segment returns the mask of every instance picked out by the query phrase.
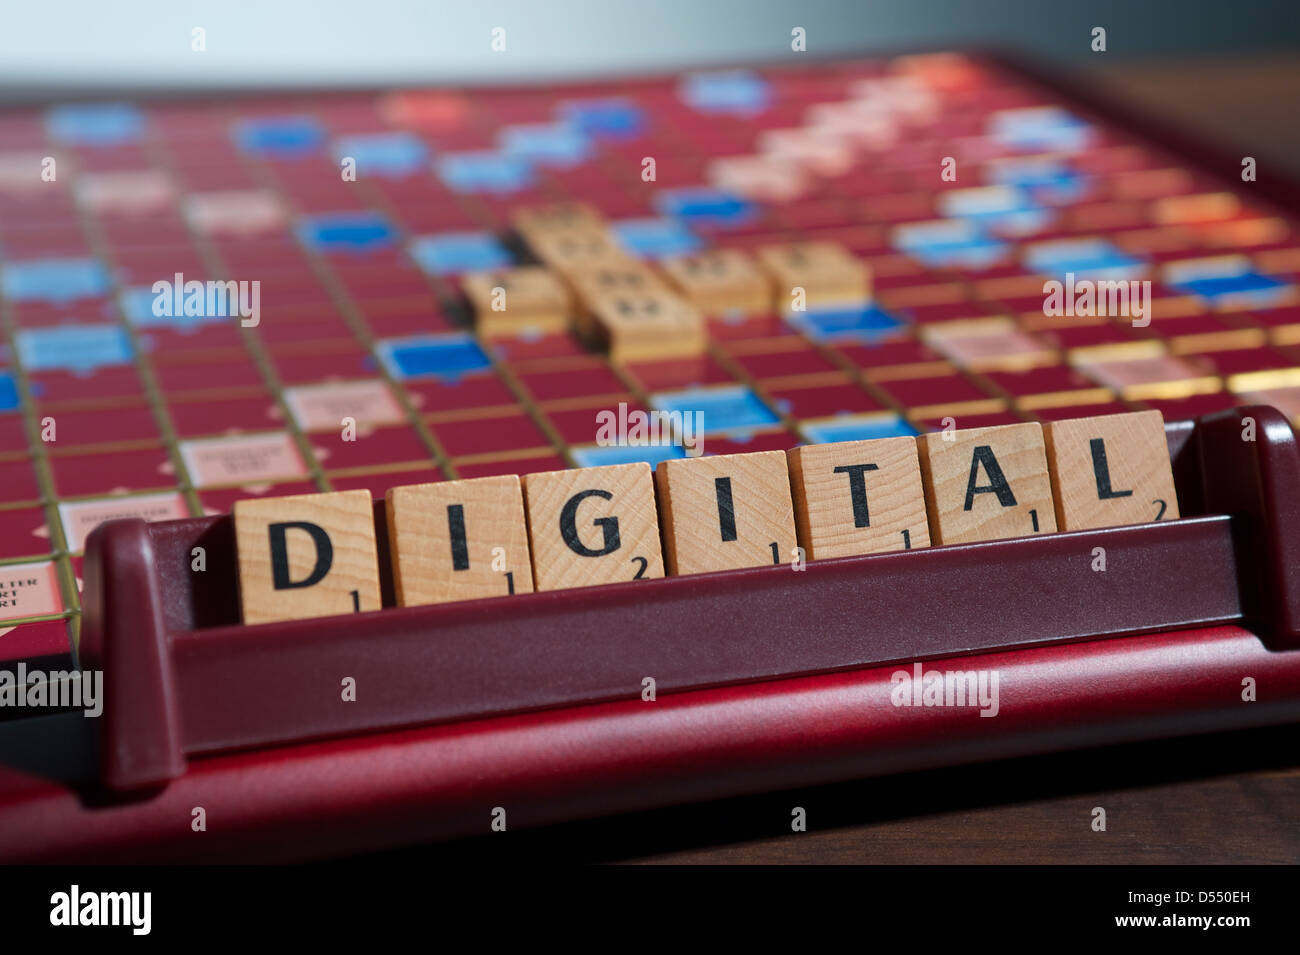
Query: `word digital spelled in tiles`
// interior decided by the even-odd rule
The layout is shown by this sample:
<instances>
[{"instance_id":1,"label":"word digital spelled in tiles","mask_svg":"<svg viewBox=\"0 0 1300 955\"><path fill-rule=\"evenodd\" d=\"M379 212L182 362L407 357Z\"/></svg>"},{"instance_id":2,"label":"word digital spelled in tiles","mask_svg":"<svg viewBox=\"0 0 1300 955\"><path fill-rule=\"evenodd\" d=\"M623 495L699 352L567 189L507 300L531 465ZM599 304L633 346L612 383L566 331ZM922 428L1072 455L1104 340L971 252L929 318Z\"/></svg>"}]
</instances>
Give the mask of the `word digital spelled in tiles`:
<instances>
[{"instance_id":1,"label":"word digital spelled in tiles","mask_svg":"<svg viewBox=\"0 0 1300 955\"><path fill-rule=\"evenodd\" d=\"M646 462L395 487L386 494L389 552L397 605L410 606L783 563L802 553L810 559L851 556L1174 519L1179 516L1162 417L1157 410L1039 424L1032 423L803 446L792 450L663 460L653 473ZM234 515L243 619L252 623L376 610L381 606L373 504L364 490L236 501Z\"/></svg>"}]
</instances>

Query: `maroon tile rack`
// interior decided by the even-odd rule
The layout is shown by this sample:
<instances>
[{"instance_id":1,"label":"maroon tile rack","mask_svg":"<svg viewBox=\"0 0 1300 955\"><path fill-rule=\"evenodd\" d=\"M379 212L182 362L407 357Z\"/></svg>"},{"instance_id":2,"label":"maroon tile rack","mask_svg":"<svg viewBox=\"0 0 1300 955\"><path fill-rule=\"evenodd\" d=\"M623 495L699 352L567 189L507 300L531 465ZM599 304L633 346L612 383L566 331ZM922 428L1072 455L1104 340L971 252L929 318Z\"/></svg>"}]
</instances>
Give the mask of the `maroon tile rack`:
<instances>
[{"instance_id":1,"label":"maroon tile rack","mask_svg":"<svg viewBox=\"0 0 1300 955\"><path fill-rule=\"evenodd\" d=\"M1300 450L1285 416L1257 406L1166 427L1184 519L1174 522L813 563L804 571L768 568L253 627L235 625L228 567L229 529L221 518L154 524L119 522L95 532L88 552L82 665L105 672L105 712L98 721L74 713L0 722L0 859L35 861L281 860L311 858L484 832L493 806L509 806L512 828L771 789L1082 747L1300 720L1300 564L1290 529L1297 526ZM1003 706L994 720L960 707L913 710L890 706L891 673L919 659L932 668L998 670ZM189 823L194 806L205 807L221 838L193 838ZM208 577L188 570L192 546L208 547ZM358 680L357 703L340 702L340 679ZM1245 675L1259 681L1258 702L1241 701ZM644 675L658 680L655 703L639 698ZM1105 574L1090 570L1095 546L1108 550ZM1243 418L1255 420L1255 441L1243 441Z\"/></svg>"},{"instance_id":2,"label":"maroon tile rack","mask_svg":"<svg viewBox=\"0 0 1300 955\"><path fill-rule=\"evenodd\" d=\"M546 708L639 698L647 676L662 693L994 650L1246 621L1278 648L1295 646L1300 633L1300 566L1287 527L1300 526L1300 456L1288 421L1272 409L1252 407L1166 428L1185 516L1178 521L808 563L804 571L778 566L415 608L392 608L365 614L250 626L238 625L232 534L229 516L148 524L139 520L112 522L92 534L87 553L82 665L105 672L106 708L101 724L103 781L119 791L157 785L184 773L188 756ZM205 547L207 571L191 571L192 547ZM1107 571L1092 571L1094 547L1106 548ZM356 702L341 701L343 678L356 680ZM1256 441L1242 440L1244 415L1254 418Z\"/></svg>"}]
</instances>

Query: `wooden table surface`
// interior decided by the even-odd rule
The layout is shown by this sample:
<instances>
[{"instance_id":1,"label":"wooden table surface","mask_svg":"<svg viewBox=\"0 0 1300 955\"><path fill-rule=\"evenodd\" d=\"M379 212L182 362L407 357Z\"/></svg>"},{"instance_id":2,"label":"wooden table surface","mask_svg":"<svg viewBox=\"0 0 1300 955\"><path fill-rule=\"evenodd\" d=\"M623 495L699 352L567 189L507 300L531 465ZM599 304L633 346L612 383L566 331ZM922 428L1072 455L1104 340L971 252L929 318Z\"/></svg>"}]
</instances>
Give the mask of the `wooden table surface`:
<instances>
[{"instance_id":1,"label":"wooden table surface","mask_svg":"<svg viewBox=\"0 0 1300 955\"><path fill-rule=\"evenodd\" d=\"M1260 176L1276 174L1300 180L1300 81L1300 54L1286 56L1273 54L1238 58L1211 58L1188 61L1116 61L1093 66L1074 73L1102 94L1184 127L1225 150L1258 159Z\"/></svg>"},{"instance_id":2,"label":"wooden table surface","mask_svg":"<svg viewBox=\"0 0 1300 955\"><path fill-rule=\"evenodd\" d=\"M1300 863L1300 725L1052 755L694 805L385 854L478 864L486 862L781 863ZM1098 89L1189 127L1219 145L1258 158L1261 177L1275 170L1300 178L1300 58L1256 57L1182 63L1103 61L1081 74ZM808 831L790 832L791 809L799 805L807 811ZM1107 831L1092 831L1093 809L1106 809Z\"/></svg>"},{"instance_id":3,"label":"wooden table surface","mask_svg":"<svg viewBox=\"0 0 1300 955\"><path fill-rule=\"evenodd\" d=\"M1300 863L1300 725L1295 725L1055 754L745 797L480 837L442 846L416 847L370 857L383 860L466 865L549 865L569 863L793 864L1002 863L1165 864ZM792 807L806 810L807 831L795 834L790 828ZM1092 830L1094 808L1106 809L1106 831Z\"/></svg>"}]
</instances>

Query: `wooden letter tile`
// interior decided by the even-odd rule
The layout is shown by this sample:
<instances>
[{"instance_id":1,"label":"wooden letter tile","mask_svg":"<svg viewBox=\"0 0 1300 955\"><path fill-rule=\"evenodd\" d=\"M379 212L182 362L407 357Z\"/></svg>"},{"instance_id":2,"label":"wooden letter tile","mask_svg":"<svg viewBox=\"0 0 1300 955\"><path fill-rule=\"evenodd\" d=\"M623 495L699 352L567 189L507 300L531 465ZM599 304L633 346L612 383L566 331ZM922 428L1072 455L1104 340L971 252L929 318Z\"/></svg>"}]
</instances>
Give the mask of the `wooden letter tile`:
<instances>
[{"instance_id":1,"label":"wooden letter tile","mask_svg":"<svg viewBox=\"0 0 1300 955\"><path fill-rule=\"evenodd\" d=\"M711 315L730 313L755 314L769 312L772 308L772 292L769 278L746 253L736 249L717 249L692 255L665 259L661 264L669 279L698 310Z\"/></svg>"},{"instance_id":2,"label":"wooden letter tile","mask_svg":"<svg viewBox=\"0 0 1300 955\"><path fill-rule=\"evenodd\" d=\"M528 237L528 245L538 259L565 275L572 270L633 261L607 230L592 227L541 232Z\"/></svg>"},{"instance_id":3,"label":"wooden letter tile","mask_svg":"<svg viewBox=\"0 0 1300 955\"><path fill-rule=\"evenodd\" d=\"M517 232L527 240L547 232L571 231L580 229L599 230L605 227L604 217L595 206L577 202L558 202L518 209L513 213L512 222Z\"/></svg>"},{"instance_id":4,"label":"wooden letter tile","mask_svg":"<svg viewBox=\"0 0 1300 955\"><path fill-rule=\"evenodd\" d=\"M665 557L669 573L675 575L790 562L796 535L786 456L782 450L662 461L657 467L655 476L662 521Z\"/></svg>"},{"instance_id":5,"label":"wooden letter tile","mask_svg":"<svg viewBox=\"0 0 1300 955\"><path fill-rule=\"evenodd\" d=\"M642 463L527 474L523 479L535 587L543 591L660 577L664 575L653 484L649 465Z\"/></svg>"},{"instance_id":6,"label":"wooden letter tile","mask_svg":"<svg viewBox=\"0 0 1300 955\"><path fill-rule=\"evenodd\" d=\"M1045 426L1045 444L1055 498L1058 527L1064 531L1137 524L1180 517L1162 415L1154 410L1053 422Z\"/></svg>"},{"instance_id":7,"label":"wooden letter tile","mask_svg":"<svg viewBox=\"0 0 1300 955\"><path fill-rule=\"evenodd\" d=\"M572 296L567 287L554 272L540 266L521 266L512 268L470 273L462 278L462 288L473 309L477 329L487 337L514 336L526 328L548 333L562 331L568 326L573 310Z\"/></svg>"},{"instance_id":8,"label":"wooden letter tile","mask_svg":"<svg viewBox=\"0 0 1300 955\"><path fill-rule=\"evenodd\" d=\"M1042 430L1038 423L1022 424L923 434L918 439L921 469L929 516L931 541L935 544L952 544L1030 536L1057 531L1051 484L1047 468Z\"/></svg>"},{"instance_id":9,"label":"wooden letter tile","mask_svg":"<svg viewBox=\"0 0 1300 955\"><path fill-rule=\"evenodd\" d=\"M871 291L868 267L836 242L805 242L762 247L758 251L760 262L772 278L777 311L785 313L792 310L798 298L797 289L803 289L803 300L807 307L823 305L861 303L870 300Z\"/></svg>"},{"instance_id":10,"label":"wooden letter tile","mask_svg":"<svg viewBox=\"0 0 1300 955\"><path fill-rule=\"evenodd\" d=\"M911 436L801 446L787 452L799 541L809 559L837 557L928 547L930 538L916 442Z\"/></svg>"},{"instance_id":11,"label":"wooden letter tile","mask_svg":"<svg viewBox=\"0 0 1300 955\"><path fill-rule=\"evenodd\" d=\"M533 592L533 584L521 485L516 474L473 479L396 487L386 492L387 516L395 593L400 607Z\"/></svg>"},{"instance_id":12,"label":"wooden letter tile","mask_svg":"<svg viewBox=\"0 0 1300 955\"><path fill-rule=\"evenodd\" d=\"M662 291L669 291L669 287L657 273L647 265L635 260L628 260L597 264L575 268L566 273L566 277L574 289L580 302L589 305L596 300L618 294L643 294Z\"/></svg>"},{"instance_id":13,"label":"wooden letter tile","mask_svg":"<svg viewBox=\"0 0 1300 955\"><path fill-rule=\"evenodd\" d=\"M617 293L596 299L591 304L594 333L607 349L612 360L619 363L685 357L697 357L705 353L708 343L706 326L702 315L686 301L668 291L653 291L644 293Z\"/></svg>"},{"instance_id":14,"label":"wooden letter tile","mask_svg":"<svg viewBox=\"0 0 1300 955\"><path fill-rule=\"evenodd\" d=\"M236 500L234 514L240 596L244 622L250 624L379 610L381 602L372 498L367 490Z\"/></svg>"}]
</instances>

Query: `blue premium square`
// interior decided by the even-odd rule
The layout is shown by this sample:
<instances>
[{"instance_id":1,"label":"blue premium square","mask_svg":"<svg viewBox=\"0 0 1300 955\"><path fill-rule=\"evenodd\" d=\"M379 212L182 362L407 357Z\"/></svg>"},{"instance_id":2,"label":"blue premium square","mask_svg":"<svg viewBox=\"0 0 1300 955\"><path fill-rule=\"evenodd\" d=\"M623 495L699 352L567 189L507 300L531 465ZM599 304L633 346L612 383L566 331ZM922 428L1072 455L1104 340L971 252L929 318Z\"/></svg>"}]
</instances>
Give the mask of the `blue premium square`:
<instances>
[{"instance_id":1,"label":"blue premium square","mask_svg":"<svg viewBox=\"0 0 1300 955\"><path fill-rule=\"evenodd\" d=\"M896 437L915 436L918 432L897 415L850 415L841 418L801 423L800 428L810 442L814 444Z\"/></svg>"},{"instance_id":2,"label":"blue premium square","mask_svg":"<svg viewBox=\"0 0 1300 955\"><path fill-rule=\"evenodd\" d=\"M67 325L19 330L16 335L17 352L24 368L33 372L63 370L81 373L91 372L100 367L131 363L133 354L129 337L125 329L118 325L96 324L92 325Z\"/></svg>"},{"instance_id":3,"label":"blue premium square","mask_svg":"<svg viewBox=\"0 0 1300 955\"><path fill-rule=\"evenodd\" d=\"M0 371L0 412L18 409L20 402L16 383L11 372Z\"/></svg>"},{"instance_id":4,"label":"blue premium square","mask_svg":"<svg viewBox=\"0 0 1300 955\"><path fill-rule=\"evenodd\" d=\"M154 327L180 329L193 329L205 324L220 324L226 322L230 315L230 299L226 296L213 297L211 304L215 307L209 312L206 301L202 314L166 314L167 310L174 312L173 292L170 288L162 294L166 301L161 304L162 314L155 314L155 303L160 301L160 297L151 287L138 286L125 289L118 298L124 314L132 326L142 328Z\"/></svg>"},{"instance_id":5,"label":"blue premium square","mask_svg":"<svg viewBox=\"0 0 1300 955\"><path fill-rule=\"evenodd\" d=\"M988 229L1007 234L1019 235L1039 231L1049 223L1054 215L1052 211L1036 203L1024 189L1010 185L996 185L949 191L941 195L938 202L940 212L944 217L970 220Z\"/></svg>"},{"instance_id":6,"label":"blue premium square","mask_svg":"<svg viewBox=\"0 0 1300 955\"><path fill-rule=\"evenodd\" d=\"M680 98L687 105L699 112L748 116L759 113L766 109L770 101L770 90L766 81L756 73L746 70L727 70L723 71L694 73L684 77L679 89Z\"/></svg>"},{"instance_id":7,"label":"blue premium square","mask_svg":"<svg viewBox=\"0 0 1300 955\"><path fill-rule=\"evenodd\" d=\"M988 176L994 184L1015 186L1025 190L1037 200L1058 203L1068 203L1080 200L1088 190L1089 178L1068 166L1065 162L1053 158L1027 157L1004 160L988 166Z\"/></svg>"},{"instance_id":8,"label":"blue premium square","mask_svg":"<svg viewBox=\"0 0 1300 955\"><path fill-rule=\"evenodd\" d=\"M1203 263L1176 264L1169 267L1167 277L1172 288L1194 294L1211 305L1219 305L1227 302L1246 303L1256 307L1270 307L1289 299L1294 287L1286 282L1256 271L1244 261L1233 260L1221 263L1213 261Z\"/></svg>"},{"instance_id":9,"label":"blue premium square","mask_svg":"<svg viewBox=\"0 0 1300 955\"><path fill-rule=\"evenodd\" d=\"M661 191L657 196L655 206L662 214L693 222L717 226L739 226L751 221L757 212L754 204L744 199L723 191L705 187L691 187Z\"/></svg>"},{"instance_id":10,"label":"blue premium square","mask_svg":"<svg viewBox=\"0 0 1300 955\"><path fill-rule=\"evenodd\" d=\"M507 155L540 166L568 168L581 164L592 156L592 145L589 136L574 124L563 122L544 124L526 124L506 127L500 132L498 140L502 150Z\"/></svg>"},{"instance_id":11,"label":"blue premium square","mask_svg":"<svg viewBox=\"0 0 1300 955\"><path fill-rule=\"evenodd\" d=\"M1140 260L1125 253L1105 239L1085 239L1043 243L1026 246L1024 253L1024 265L1035 273L1056 278L1063 278L1067 273L1090 278L1123 278L1135 276L1145 268Z\"/></svg>"},{"instance_id":12,"label":"blue premium square","mask_svg":"<svg viewBox=\"0 0 1300 955\"><path fill-rule=\"evenodd\" d=\"M240 149L251 155L280 159L297 159L319 154L325 144L325 133L323 127L310 116L284 116L240 121L234 129L235 140Z\"/></svg>"},{"instance_id":13,"label":"blue premium square","mask_svg":"<svg viewBox=\"0 0 1300 955\"><path fill-rule=\"evenodd\" d=\"M363 135L351 135L336 139L331 147L335 161L340 163L347 158L354 159L358 176L375 176L395 178L412 175L423 171L428 163L430 152L428 147L419 137L407 132L391 132Z\"/></svg>"},{"instance_id":14,"label":"blue premium square","mask_svg":"<svg viewBox=\"0 0 1300 955\"><path fill-rule=\"evenodd\" d=\"M591 467L645 462L653 467L663 460L676 459L686 456L684 449L678 445L634 446L589 446L574 448L572 454L578 467Z\"/></svg>"},{"instance_id":15,"label":"blue premium square","mask_svg":"<svg viewBox=\"0 0 1300 955\"><path fill-rule=\"evenodd\" d=\"M1092 126L1060 107L1031 107L1005 110L994 114L990 119L990 132L996 141L1024 151L1078 152L1087 147L1092 137Z\"/></svg>"},{"instance_id":16,"label":"blue premium square","mask_svg":"<svg viewBox=\"0 0 1300 955\"><path fill-rule=\"evenodd\" d=\"M304 218L296 227L296 233L303 244L317 252L337 252L360 253L390 248L396 243L397 233L386 217L376 212L341 212L316 215Z\"/></svg>"},{"instance_id":17,"label":"blue premium square","mask_svg":"<svg viewBox=\"0 0 1300 955\"><path fill-rule=\"evenodd\" d=\"M482 193L507 194L528 188L534 181L533 169L530 163L522 157L496 151L472 151L442 154L435 162L435 168L440 179L453 191L464 194Z\"/></svg>"},{"instance_id":18,"label":"blue premium square","mask_svg":"<svg viewBox=\"0 0 1300 955\"><path fill-rule=\"evenodd\" d=\"M436 275L447 275L507 267L512 264L512 256L495 236L487 232L462 232L458 233L446 233L417 237L409 245L410 254L424 272Z\"/></svg>"},{"instance_id":19,"label":"blue premium square","mask_svg":"<svg viewBox=\"0 0 1300 955\"><path fill-rule=\"evenodd\" d=\"M65 304L79 299L103 296L109 292L111 285L109 272L102 262L94 259L63 259L52 258L7 263L0 272L0 283L7 298L17 302L46 302L54 304Z\"/></svg>"},{"instance_id":20,"label":"blue premium square","mask_svg":"<svg viewBox=\"0 0 1300 955\"><path fill-rule=\"evenodd\" d=\"M810 338L817 341L851 341L871 343L886 337L906 326L904 321L891 315L873 304L829 308L825 307L787 314L786 321L803 331Z\"/></svg>"},{"instance_id":21,"label":"blue premium square","mask_svg":"<svg viewBox=\"0 0 1300 955\"><path fill-rule=\"evenodd\" d=\"M621 140L633 138L644 132L646 125L645 112L631 100L619 98L598 99L572 101L561 104L558 111L560 117L596 139Z\"/></svg>"},{"instance_id":22,"label":"blue premium square","mask_svg":"<svg viewBox=\"0 0 1300 955\"><path fill-rule=\"evenodd\" d=\"M137 142L142 138L145 127L144 117L136 107L123 103L104 103L100 104L71 104L53 107L46 114L46 129L52 140L65 145L99 147L111 147Z\"/></svg>"},{"instance_id":23,"label":"blue premium square","mask_svg":"<svg viewBox=\"0 0 1300 955\"><path fill-rule=\"evenodd\" d=\"M672 218L641 218L617 221L610 225L619 243L631 254L639 258L655 259L689 254L699 250L703 244L684 223Z\"/></svg>"},{"instance_id":24,"label":"blue premium square","mask_svg":"<svg viewBox=\"0 0 1300 955\"><path fill-rule=\"evenodd\" d=\"M664 411L679 411L685 414L702 412L702 426L699 433L707 435L731 432L744 432L780 424L780 419L748 386L739 385L719 388L702 388L654 394L650 400L653 408Z\"/></svg>"},{"instance_id":25,"label":"blue premium square","mask_svg":"<svg viewBox=\"0 0 1300 955\"><path fill-rule=\"evenodd\" d=\"M466 375L491 369L491 361L471 335L464 333L445 334L379 341L375 344L379 359L393 377L399 379L430 377L453 383Z\"/></svg>"},{"instance_id":26,"label":"blue premium square","mask_svg":"<svg viewBox=\"0 0 1300 955\"><path fill-rule=\"evenodd\" d=\"M893 233L893 246L931 267L951 267L975 269L988 268L1005 258L1009 250L1007 243L989 236L973 221L956 219L899 226Z\"/></svg>"}]
</instances>

